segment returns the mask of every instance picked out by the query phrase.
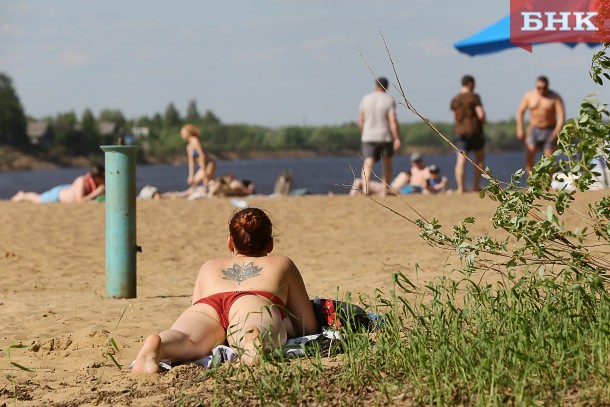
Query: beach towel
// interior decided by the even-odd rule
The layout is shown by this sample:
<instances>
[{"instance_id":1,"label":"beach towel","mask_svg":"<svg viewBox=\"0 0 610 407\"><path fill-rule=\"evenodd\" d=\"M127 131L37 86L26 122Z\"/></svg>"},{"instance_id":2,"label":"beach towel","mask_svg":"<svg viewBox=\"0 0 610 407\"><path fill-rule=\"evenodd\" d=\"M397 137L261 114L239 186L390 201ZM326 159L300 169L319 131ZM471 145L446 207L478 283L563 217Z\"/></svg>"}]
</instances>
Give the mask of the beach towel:
<instances>
[{"instance_id":1,"label":"beach towel","mask_svg":"<svg viewBox=\"0 0 610 407\"><path fill-rule=\"evenodd\" d=\"M316 352L327 351L340 352L340 342L343 338L340 332L334 329L325 327L320 334L310 335L289 339L284 346L266 355L269 357L276 360L284 358L290 359L303 357L314 354ZM171 363L167 361L162 361L158 364L162 371L166 371L170 370L174 367L186 363L190 363L207 368L214 367L227 362L236 362L238 358L238 353L233 349L225 345L218 345L213 349L211 354L200 359L188 362L183 362ZM132 361L128 368L132 368L136 361Z\"/></svg>"}]
</instances>

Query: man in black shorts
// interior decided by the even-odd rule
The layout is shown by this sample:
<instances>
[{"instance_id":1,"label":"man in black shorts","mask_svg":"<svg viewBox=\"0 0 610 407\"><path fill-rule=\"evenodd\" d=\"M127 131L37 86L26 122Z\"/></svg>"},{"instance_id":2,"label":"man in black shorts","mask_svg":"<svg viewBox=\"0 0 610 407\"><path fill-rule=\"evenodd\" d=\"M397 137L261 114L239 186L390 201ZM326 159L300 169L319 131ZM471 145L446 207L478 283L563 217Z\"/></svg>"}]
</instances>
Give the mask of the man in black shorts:
<instances>
[{"instance_id":1,"label":"man in black shorts","mask_svg":"<svg viewBox=\"0 0 610 407\"><path fill-rule=\"evenodd\" d=\"M386 195L388 186L392 179L392 157L394 152L400 149L399 127L396 116L395 101L386 91L388 84L387 78L379 77L375 83L375 90L363 97L359 107L359 127L361 132L362 154L364 160L362 172L363 188L362 192L368 195L372 169L376 161L383 159L383 178L381 195Z\"/></svg>"},{"instance_id":2,"label":"man in black shorts","mask_svg":"<svg viewBox=\"0 0 610 407\"><path fill-rule=\"evenodd\" d=\"M485 141L483 133L483 125L485 122L485 112L479 95L473 92L475 87L475 81L473 77L469 75L464 75L461 82L462 86L459 94L452 99L450 107L454 113L455 121L455 139L454 144L465 153L473 151L475 156L475 161L481 169L484 165L484 149ZM464 192L464 170L466 158L458 151L455 168L455 174L458 194ZM480 190L481 177L481 173L478 168L474 168L474 191Z\"/></svg>"}]
</instances>

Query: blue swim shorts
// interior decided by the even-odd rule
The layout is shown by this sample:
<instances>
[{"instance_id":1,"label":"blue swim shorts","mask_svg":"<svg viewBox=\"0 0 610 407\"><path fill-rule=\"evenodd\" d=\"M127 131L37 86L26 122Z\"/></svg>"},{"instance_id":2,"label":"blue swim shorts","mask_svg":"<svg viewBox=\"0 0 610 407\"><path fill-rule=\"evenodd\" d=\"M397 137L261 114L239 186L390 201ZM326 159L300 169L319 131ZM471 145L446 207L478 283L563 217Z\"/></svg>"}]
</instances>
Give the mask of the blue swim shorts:
<instances>
[{"instance_id":1,"label":"blue swim shorts","mask_svg":"<svg viewBox=\"0 0 610 407\"><path fill-rule=\"evenodd\" d=\"M40 203L55 203L60 202L59 197L61 190L62 190L71 186L69 185L59 185L45 192L40 195Z\"/></svg>"},{"instance_id":2,"label":"blue swim shorts","mask_svg":"<svg viewBox=\"0 0 610 407\"><path fill-rule=\"evenodd\" d=\"M417 186L409 185L409 184L400 189L400 194L404 194L421 193L423 190L423 188Z\"/></svg>"}]
</instances>

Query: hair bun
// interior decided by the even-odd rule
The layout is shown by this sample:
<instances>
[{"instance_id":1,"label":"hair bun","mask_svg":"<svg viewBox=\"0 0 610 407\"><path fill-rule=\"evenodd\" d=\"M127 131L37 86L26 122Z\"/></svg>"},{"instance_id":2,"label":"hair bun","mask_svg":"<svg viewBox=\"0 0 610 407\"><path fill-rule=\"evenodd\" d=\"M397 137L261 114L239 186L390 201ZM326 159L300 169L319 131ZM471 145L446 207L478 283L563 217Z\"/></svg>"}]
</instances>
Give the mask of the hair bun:
<instances>
[{"instance_id":1,"label":"hair bun","mask_svg":"<svg viewBox=\"0 0 610 407\"><path fill-rule=\"evenodd\" d=\"M246 208L235 213L229 224L230 233L234 244L238 251L244 254L257 254L263 252L267 247L272 238L272 225L270 220L263 210L256 208Z\"/></svg>"},{"instance_id":2,"label":"hair bun","mask_svg":"<svg viewBox=\"0 0 610 407\"><path fill-rule=\"evenodd\" d=\"M244 230L251 234L252 233L260 226L260 219L252 213L246 213L243 220L242 226Z\"/></svg>"}]
</instances>

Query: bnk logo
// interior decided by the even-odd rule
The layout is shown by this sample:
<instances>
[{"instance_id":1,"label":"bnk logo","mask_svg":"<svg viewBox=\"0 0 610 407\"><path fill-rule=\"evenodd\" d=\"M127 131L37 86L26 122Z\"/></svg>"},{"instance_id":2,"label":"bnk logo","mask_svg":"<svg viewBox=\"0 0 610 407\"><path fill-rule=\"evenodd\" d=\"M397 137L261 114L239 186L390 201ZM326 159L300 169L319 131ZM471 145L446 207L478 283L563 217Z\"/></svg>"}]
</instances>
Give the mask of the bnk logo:
<instances>
[{"instance_id":1,"label":"bnk logo","mask_svg":"<svg viewBox=\"0 0 610 407\"><path fill-rule=\"evenodd\" d=\"M610 16L610 0L511 0L510 31L510 42L531 52L533 43L550 42L572 43L581 42L610 42L610 28L606 25Z\"/></svg>"},{"instance_id":2,"label":"bnk logo","mask_svg":"<svg viewBox=\"0 0 610 407\"><path fill-rule=\"evenodd\" d=\"M597 28L590 18L598 16L598 12L524 12L520 13L523 18L523 25L520 30L527 31L597 31ZM572 15L576 19L570 19ZM572 22L574 25L570 26Z\"/></svg>"}]
</instances>

